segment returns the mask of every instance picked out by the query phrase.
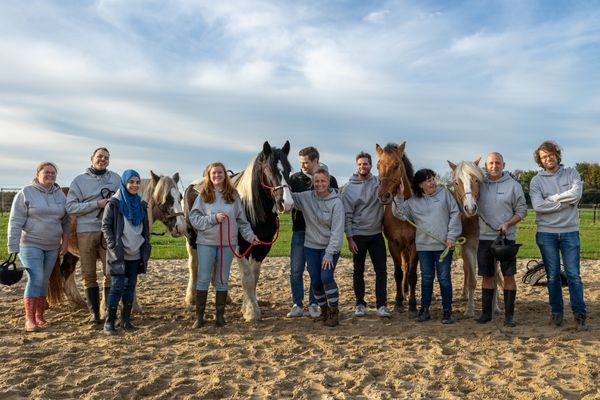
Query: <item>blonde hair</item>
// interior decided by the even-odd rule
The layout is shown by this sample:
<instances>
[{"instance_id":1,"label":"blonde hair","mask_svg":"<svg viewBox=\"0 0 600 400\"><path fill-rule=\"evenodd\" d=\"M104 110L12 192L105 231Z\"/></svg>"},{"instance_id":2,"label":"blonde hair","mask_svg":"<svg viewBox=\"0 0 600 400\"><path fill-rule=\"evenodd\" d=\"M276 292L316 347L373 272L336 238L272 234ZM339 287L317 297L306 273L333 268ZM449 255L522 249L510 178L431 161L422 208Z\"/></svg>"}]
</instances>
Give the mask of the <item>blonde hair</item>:
<instances>
[{"instance_id":1,"label":"blonde hair","mask_svg":"<svg viewBox=\"0 0 600 400\"><path fill-rule=\"evenodd\" d=\"M34 177L33 180L34 183L39 183L38 178L39 172L43 170L46 166L50 166L54 168L56 172L57 173L58 173L58 169L56 165L52 162L48 161L42 161L42 162L38 164L36 168L36 172Z\"/></svg>"},{"instance_id":2,"label":"blonde hair","mask_svg":"<svg viewBox=\"0 0 600 400\"><path fill-rule=\"evenodd\" d=\"M225 176L223 185L222 196L226 203L231 203L234 201L234 197L237 192L233 186L230 179L226 169L223 163L219 162L213 162L205 167L203 187L200 194L206 203L212 203L215 199L214 186L210 178L210 173L211 169L219 167L222 168Z\"/></svg>"}]
</instances>

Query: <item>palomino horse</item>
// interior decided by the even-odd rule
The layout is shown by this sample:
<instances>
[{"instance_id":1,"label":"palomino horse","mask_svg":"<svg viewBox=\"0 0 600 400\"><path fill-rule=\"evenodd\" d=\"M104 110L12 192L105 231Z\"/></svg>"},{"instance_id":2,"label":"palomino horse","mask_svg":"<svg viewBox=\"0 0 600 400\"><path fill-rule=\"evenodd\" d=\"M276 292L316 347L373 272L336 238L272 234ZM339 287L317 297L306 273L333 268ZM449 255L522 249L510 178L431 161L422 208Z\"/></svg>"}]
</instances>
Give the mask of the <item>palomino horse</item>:
<instances>
[{"instance_id":1,"label":"palomino horse","mask_svg":"<svg viewBox=\"0 0 600 400\"><path fill-rule=\"evenodd\" d=\"M388 247L394 263L394 275L396 283L396 309L402 312L404 297L409 293L409 316L414 317L417 313L415 292L417 281L417 269L418 261L416 253L415 236L415 228L407 222L393 217L390 204L402 181L404 190L404 199L410 198L413 194L410 183L413 177L413 167L404 152L405 142L400 145L389 143L383 149L376 143L376 149L379 159L377 166L380 181L379 194L379 200L385 205L384 212L384 233L388 241Z\"/></svg>"},{"instance_id":2,"label":"palomino horse","mask_svg":"<svg viewBox=\"0 0 600 400\"><path fill-rule=\"evenodd\" d=\"M462 297L467 300L465 315L470 317L474 316L474 295L476 288L477 264L477 253L479 237L479 218L477 212L477 201L479 197L479 188L484 178L483 173L479 167L480 158L472 162L463 161L457 164L447 161L452 170L453 188L454 195L458 203L461 214L462 231L461 235L467 240L461 247L461 254L463 261L464 279L463 286Z\"/></svg>"},{"instance_id":3,"label":"palomino horse","mask_svg":"<svg viewBox=\"0 0 600 400\"><path fill-rule=\"evenodd\" d=\"M291 166L288 160L290 145L287 140L282 149L271 147L268 142L264 143L262 151L252 159L245 170L232 178L232 182L238 192L244 206L246 214L254 232L261 242L271 243L278 233L279 226L278 213L291 209L293 202L288 185ZM244 292L243 296L242 313L246 321L252 321L260 319L261 314L256 295L256 289L260 273L260 267L271 248L271 244L262 244L253 247L238 234L239 252L243 254L251 247L245 257L238 259L241 275L241 281ZM189 185L184 194L184 207L188 229L187 242L189 277L185 301L190 305L194 303L197 277L198 263L196 244L197 234L189 222L189 212L201 189L201 183Z\"/></svg>"},{"instance_id":4,"label":"palomino horse","mask_svg":"<svg viewBox=\"0 0 600 400\"><path fill-rule=\"evenodd\" d=\"M186 225L181 204L182 195L178 188L179 174L175 173L172 177L163 175L159 176L151 171L152 179L141 179L140 195L148 204L148 215L150 230L155 219L161 221L174 238L186 234ZM50 279L48 300L51 305L62 302L65 296L71 305L84 307L85 303L76 285L73 272L79 259L79 253L76 230L76 218L72 218L71 231L69 246L69 252L63 257L60 269L55 268ZM136 302L136 311L140 311ZM105 306L101 306L102 313ZM106 299L102 298L103 304Z\"/></svg>"}]
</instances>

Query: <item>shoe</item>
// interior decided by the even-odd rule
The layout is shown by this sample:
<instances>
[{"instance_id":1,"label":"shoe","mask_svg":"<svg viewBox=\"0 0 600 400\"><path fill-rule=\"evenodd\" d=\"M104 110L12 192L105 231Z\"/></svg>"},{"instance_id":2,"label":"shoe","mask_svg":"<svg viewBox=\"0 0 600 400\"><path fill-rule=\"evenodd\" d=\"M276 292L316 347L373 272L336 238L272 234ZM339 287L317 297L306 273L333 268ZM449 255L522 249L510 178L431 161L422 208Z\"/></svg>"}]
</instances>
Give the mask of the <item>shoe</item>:
<instances>
[{"instance_id":1,"label":"shoe","mask_svg":"<svg viewBox=\"0 0 600 400\"><path fill-rule=\"evenodd\" d=\"M584 314L575 314L574 318L575 320L576 327L578 331L586 331L588 330L588 326L586 324L586 315Z\"/></svg>"},{"instance_id":2,"label":"shoe","mask_svg":"<svg viewBox=\"0 0 600 400\"><path fill-rule=\"evenodd\" d=\"M339 325L339 310L337 306L329 306L328 309L328 317L324 324L329 327L334 327Z\"/></svg>"},{"instance_id":3,"label":"shoe","mask_svg":"<svg viewBox=\"0 0 600 400\"><path fill-rule=\"evenodd\" d=\"M431 319L430 313L429 312L428 307L423 307L418 311L417 321L420 322L426 321Z\"/></svg>"},{"instance_id":4,"label":"shoe","mask_svg":"<svg viewBox=\"0 0 600 400\"><path fill-rule=\"evenodd\" d=\"M551 318L551 324L556 325L554 326L559 327L562 325L563 321L563 314L561 313L552 313Z\"/></svg>"},{"instance_id":5,"label":"shoe","mask_svg":"<svg viewBox=\"0 0 600 400\"><path fill-rule=\"evenodd\" d=\"M324 323L325 324L329 317L329 308L327 304L323 304L325 305L320 306L320 316L316 318L314 318L314 321L319 321Z\"/></svg>"},{"instance_id":6,"label":"shoe","mask_svg":"<svg viewBox=\"0 0 600 400\"><path fill-rule=\"evenodd\" d=\"M357 317L361 317L365 316L365 306L362 304L360 304L356 306L355 312L355 316Z\"/></svg>"},{"instance_id":7,"label":"shoe","mask_svg":"<svg viewBox=\"0 0 600 400\"><path fill-rule=\"evenodd\" d=\"M320 307L316 304L314 303L309 305L308 310L311 317L311 318L315 319L321 317L322 313Z\"/></svg>"},{"instance_id":8,"label":"shoe","mask_svg":"<svg viewBox=\"0 0 600 400\"><path fill-rule=\"evenodd\" d=\"M452 314L451 310L444 310L443 313L442 324L450 324L454 323L453 319L452 318Z\"/></svg>"},{"instance_id":9,"label":"shoe","mask_svg":"<svg viewBox=\"0 0 600 400\"><path fill-rule=\"evenodd\" d=\"M391 315L385 304L377 309L377 315L380 317L387 318L391 318Z\"/></svg>"},{"instance_id":10,"label":"shoe","mask_svg":"<svg viewBox=\"0 0 600 400\"><path fill-rule=\"evenodd\" d=\"M290 312L288 314L287 312L287 317L290 318L301 317L303 314L303 307L294 304Z\"/></svg>"}]
</instances>

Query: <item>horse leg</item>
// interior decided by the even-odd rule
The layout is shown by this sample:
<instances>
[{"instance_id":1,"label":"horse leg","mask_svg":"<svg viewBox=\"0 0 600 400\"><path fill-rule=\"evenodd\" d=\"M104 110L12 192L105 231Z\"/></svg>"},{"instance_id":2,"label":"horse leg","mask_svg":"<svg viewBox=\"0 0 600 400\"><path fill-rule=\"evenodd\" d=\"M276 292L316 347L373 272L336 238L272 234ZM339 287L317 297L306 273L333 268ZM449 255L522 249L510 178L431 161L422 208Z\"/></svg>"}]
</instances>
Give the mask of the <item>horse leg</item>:
<instances>
[{"instance_id":1,"label":"horse leg","mask_svg":"<svg viewBox=\"0 0 600 400\"><path fill-rule=\"evenodd\" d=\"M415 318L417 315L416 286L417 286L417 274L418 260L416 252L416 246L413 245L409 251L408 273L409 295L409 318Z\"/></svg>"},{"instance_id":2,"label":"horse leg","mask_svg":"<svg viewBox=\"0 0 600 400\"><path fill-rule=\"evenodd\" d=\"M186 305L195 305L195 293L197 280L198 264L198 258L196 249L192 248L186 240L186 247L188 254L188 283L186 291L185 302Z\"/></svg>"},{"instance_id":3,"label":"horse leg","mask_svg":"<svg viewBox=\"0 0 600 400\"><path fill-rule=\"evenodd\" d=\"M404 312L403 305L404 296L403 291L403 284L404 274L402 266L403 262L398 244L392 240L388 240L388 245L390 254L392 258L394 265L394 277L396 288L395 305L394 310L397 312Z\"/></svg>"},{"instance_id":4,"label":"horse leg","mask_svg":"<svg viewBox=\"0 0 600 400\"><path fill-rule=\"evenodd\" d=\"M476 260L477 248L467 244L461 248L463 259L464 282L463 291L467 293L467 303L465 311L465 316L470 317L474 317L474 296L476 288Z\"/></svg>"},{"instance_id":5,"label":"horse leg","mask_svg":"<svg viewBox=\"0 0 600 400\"><path fill-rule=\"evenodd\" d=\"M76 308L86 307L86 303L80 293L77 287L75 280L75 274L71 274L65 282L65 294L70 305Z\"/></svg>"},{"instance_id":6,"label":"horse leg","mask_svg":"<svg viewBox=\"0 0 600 400\"><path fill-rule=\"evenodd\" d=\"M503 291L504 287L504 281L500 266L500 264L497 260L495 263L495 286L496 290L494 291L493 304L493 309L495 313L501 313L502 311L499 306L498 295L498 291Z\"/></svg>"},{"instance_id":7,"label":"horse leg","mask_svg":"<svg viewBox=\"0 0 600 400\"><path fill-rule=\"evenodd\" d=\"M255 275L258 271L260 267L260 263L252 259L250 260L243 258L238 260L238 264L240 268L240 273L243 292L242 315L246 321L255 321L260 319L260 309L256 297L256 280Z\"/></svg>"}]
</instances>

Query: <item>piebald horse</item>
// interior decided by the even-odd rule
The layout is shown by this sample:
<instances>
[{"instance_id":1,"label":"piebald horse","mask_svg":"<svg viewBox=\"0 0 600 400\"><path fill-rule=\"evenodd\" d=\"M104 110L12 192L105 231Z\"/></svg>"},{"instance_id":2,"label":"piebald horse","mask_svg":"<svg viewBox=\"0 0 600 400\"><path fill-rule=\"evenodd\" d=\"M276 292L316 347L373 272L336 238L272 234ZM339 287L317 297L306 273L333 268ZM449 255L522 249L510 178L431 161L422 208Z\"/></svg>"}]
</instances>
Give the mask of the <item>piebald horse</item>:
<instances>
[{"instance_id":1,"label":"piebald horse","mask_svg":"<svg viewBox=\"0 0 600 400\"><path fill-rule=\"evenodd\" d=\"M404 193L404 199L412 197L411 183L414 173L412 165L404 153L405 147L405 141L400 145L391 143L382 148L376 143L376 151L379 157L377 164L378 173L380 181L379 194L379 201L384 204L384 234L387 238L389 251L394 263L394 275L396 283L396 311L403 311L403 301L405 296L409 294L409 317L415 317L417 312L416 301L417 268L418 262L415 241L415 228L407 222L394 217L390 205L401 181L403 183Z\"/></svg>"},{"instance_id":2,"label":"piebald horse","mask_svg":"<svg viewBox=\"0 0 600 400\"><path fill-rule=\"evenodd\" d=\"M174 238L186 234L186 225L181 202L182 196L178 186L180 178L177 172L173 176L157 175L151 170L151 179L142 179L139 193L143 200L148 203L148 211L147 216L151 230L154 220L160 220ZM76 230L76 218L72 218L69 246L69 252L63 257L59 268L55 268L50 279L48 301L50 305L61 303L65 297L72 306L85 306L85 302L80 293L75 282L74 276L75 266L79 259L79 253ZM105 299L102 298L101 313L103 313ZM140 311L136 301L135 310Z\"/></svg>"},{"instance_id":3,"label":"piebald horse","mask_svg":"<svg viewBox=\"0 0 600 400\"><path fill-rule=\"evenodd\" d=\"M290 145L288 140L281 149L271 147L267 140L258 155L251 160L244 171L232 177L232 182L236 189L244 206L246 214L254 232L261 242L271 243L277 235L279 227L278 212L288 211L292 208L293 202L288 184L291 166L288 160ZM256 294L261 265L271 248L270 244L261 244L252 247L244 258L238 259L243 290L242 314L246 321L260 320L261 314ZM197 234L189 222L189 212L201 189L202 181L188 186L184 193L184 210L188 226L187 243L189 278L185 300L186 304L190 305L194 303L197 278L198 264L196 245ZM238 253L243 254L251 246L242 236L238 234Z\"/></svg>"},{"instance_id":4,"label":"piebald horse","mask_svg":"<svg viewBox=\"0 0 600 400\"><path fill-rule=\"evenodd\" d=\"M467 300L467 305L465 311L465 315L470 317L474 316L474 296L476 288L477 278L477 253L479 237L479 221L477 203L479 196L479 188L484 179L484 175L479 167L480 158L472 162L463 161L457 164L447 161L452 171L453 193L458 204L461 214L462 231L461 235L467 240L461 247L461 256L463 260L464 279L463 286L462 297Z\"/></svg>"}]
</instances>

